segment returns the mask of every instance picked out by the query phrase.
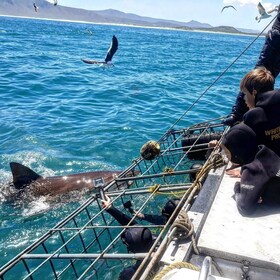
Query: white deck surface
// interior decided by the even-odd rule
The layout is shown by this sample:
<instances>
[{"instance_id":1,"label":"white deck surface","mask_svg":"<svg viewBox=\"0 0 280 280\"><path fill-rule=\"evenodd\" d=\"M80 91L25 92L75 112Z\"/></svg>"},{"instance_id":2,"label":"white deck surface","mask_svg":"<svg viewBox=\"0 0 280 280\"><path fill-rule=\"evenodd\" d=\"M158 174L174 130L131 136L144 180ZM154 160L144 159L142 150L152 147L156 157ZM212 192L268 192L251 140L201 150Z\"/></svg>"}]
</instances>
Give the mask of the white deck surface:
<instances>
[{"instance_id":1,"label":"white deck surface","mask_svg":"<svg viewBox=\"0 0 280 280\"><path fill-rule=\"evenodd\" d=\"M250 261L252 265L255 265L264 268L268 268L280 271L280 206L275 209L263 205L259 207L254 215L250 217L244 217L238 212L233 195L234 184L238 179L225 175L222 181L200 236L198 243L201 253L211 256L218 257L240 262L244 260Z\"/></svg>"}]
</instances>

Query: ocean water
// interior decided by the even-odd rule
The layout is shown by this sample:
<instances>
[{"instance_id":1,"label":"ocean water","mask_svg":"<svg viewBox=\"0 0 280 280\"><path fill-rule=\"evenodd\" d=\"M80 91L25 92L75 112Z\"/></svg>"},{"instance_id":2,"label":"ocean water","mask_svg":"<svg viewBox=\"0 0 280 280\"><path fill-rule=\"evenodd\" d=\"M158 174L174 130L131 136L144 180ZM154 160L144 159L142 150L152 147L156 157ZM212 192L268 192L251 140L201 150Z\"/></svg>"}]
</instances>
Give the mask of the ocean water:
<instances>
[{"instance_id":1,"label":"ocean water","mask_svg":"<svg viewBox=\"0 0 280 280\"><path fill-rule=\"evenodd\" d=\"M29 245L79 205L86 197L75 198L51 205L45 197L32 202L18 201L12 202L7 199L10 189L9 183L12 179L9 162L14 161L24 164L43 176L57 176L75 173L100 170L121 170L129 166L132 160L138 157L141 146L148 140L157 140L179 119L175 127L184 127L213 118L224 116L229 113L239 88L239 81L246 72L254 67L265 37L260 37L229 69L221 78L217 79L224 71L245 49L255 38L250 36L193 32L159 29L77 23L0 17L0 86L1 106L0 131L0 267ZM102 60L105 56L113 34L119 39L119 48L113 59L115 67L104 69L94 65L83 64L81 58ZM32 215L42 211L46 211L40 215Z\"/></svg>"}]
</instances>

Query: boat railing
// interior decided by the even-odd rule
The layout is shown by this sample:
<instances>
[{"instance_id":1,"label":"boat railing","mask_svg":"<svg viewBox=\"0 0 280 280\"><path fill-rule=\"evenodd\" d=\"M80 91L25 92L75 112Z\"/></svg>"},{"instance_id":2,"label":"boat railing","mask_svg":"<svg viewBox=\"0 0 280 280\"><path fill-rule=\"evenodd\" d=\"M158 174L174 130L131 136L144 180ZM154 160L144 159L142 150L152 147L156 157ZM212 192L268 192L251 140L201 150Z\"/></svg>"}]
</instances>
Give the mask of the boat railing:
<instances>
[{"instance_id":1,"label":"boat railing","mask_svg":"<svg viewBox=\"0 0 280 280\"><path fill-rule=\"evenodd\" d=\"M212 261L211 257L208 256L204 258L199 275L199 276L198 280L205 280L209 279L209 277L212 273Z\"/></svg>"}]
</instances>

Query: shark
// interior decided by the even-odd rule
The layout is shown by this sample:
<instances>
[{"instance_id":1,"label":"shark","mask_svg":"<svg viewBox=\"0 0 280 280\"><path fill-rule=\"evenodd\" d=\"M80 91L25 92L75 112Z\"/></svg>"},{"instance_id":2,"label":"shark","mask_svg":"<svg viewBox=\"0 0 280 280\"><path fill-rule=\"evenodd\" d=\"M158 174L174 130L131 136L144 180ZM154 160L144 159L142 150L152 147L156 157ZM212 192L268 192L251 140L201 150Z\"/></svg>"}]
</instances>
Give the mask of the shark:
<instances>
[{"instance_id":1,"label":"shark","mask_svg":"<svg viewBox=\"0 0 280 280\"><path fill-rule=\"evenodd\" d=\"M13 180L10 185L20 192L28 191L31 192L34 197L44 196L48 196L52 197L64 194L72 191L85 190L94 190L96 188L97 190L100 185L100 181L103 188L117 178L122 171L98 171L88 172L73 174L62 176L44 177L40 175L28 167L16 162L10 162L10 166L13 178ZM119 184L127 184L127 187L133 183L130 181L125 181ZM99 186L95 185L97 181Z\"/></svg>"}]
</instances>

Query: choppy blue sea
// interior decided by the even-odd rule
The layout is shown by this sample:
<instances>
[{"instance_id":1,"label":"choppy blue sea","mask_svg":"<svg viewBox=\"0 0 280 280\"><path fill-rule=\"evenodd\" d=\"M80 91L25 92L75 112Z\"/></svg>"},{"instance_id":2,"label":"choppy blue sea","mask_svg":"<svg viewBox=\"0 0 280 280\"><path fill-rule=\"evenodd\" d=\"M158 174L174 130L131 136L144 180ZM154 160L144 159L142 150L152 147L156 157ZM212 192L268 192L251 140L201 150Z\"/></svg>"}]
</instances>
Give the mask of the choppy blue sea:
<instances>
[{"instance_id":1,"label":"choppy blue sea","mask_svg":"<svg viewBox=\"0 0 280 280\"><path fill-rule=\"evenodd\" d=\"M254 37L233 35L104 25L0 17L0 94L1 100L0 135L0 267L61 220L65 216L82 202L83 198L78 201L66 202L50 207L47 201L43 198L30 203L19 202L13 203L7 201L6 195L10 188L9 183L12 179L9 162L14 161L24 164L43 176L52 176L99 170L121 170L129 166L132 160L138 157L141 146L148 140L158 140L182 115L254 39ZM254 67L265 37L261 37L252 46L200 99L178 124L180 128L228 114L239 89L239 81L246 72ZM84 64L80 58L103 60L111 41L113 34L119 39L119 48L113 59L115 67L103 69L95 65ZM32 216L36 211L47 210L43 215Z\"/></svg>"}]
</instances>

